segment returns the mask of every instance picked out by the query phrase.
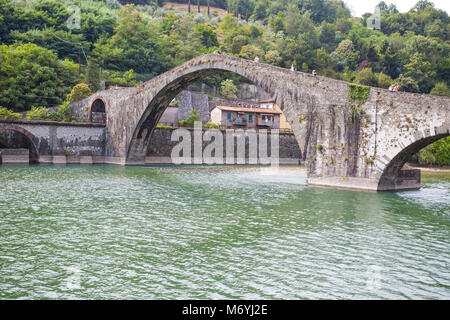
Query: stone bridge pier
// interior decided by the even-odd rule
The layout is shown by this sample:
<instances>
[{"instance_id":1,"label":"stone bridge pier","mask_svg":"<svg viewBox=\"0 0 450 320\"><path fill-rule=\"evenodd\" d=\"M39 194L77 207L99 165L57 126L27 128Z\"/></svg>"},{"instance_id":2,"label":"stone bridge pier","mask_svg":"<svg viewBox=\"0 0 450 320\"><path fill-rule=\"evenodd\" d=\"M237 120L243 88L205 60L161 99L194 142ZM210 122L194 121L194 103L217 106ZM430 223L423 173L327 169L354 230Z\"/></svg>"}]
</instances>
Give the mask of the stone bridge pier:
<instances>
[{"instance_id":1,"label":"stone bridge pier","mask_svg":"<svg viewBox=\"0 0 450 320\"><path fill-rule=\"evenodd\" d=\"M291 125L302 152L308 173L308 182L313 185L371 190L394 190L419 188L421 175L413 171L401 171L403 165L410 156L425 146L450 134L450 98L391 91L377 88L354 86L345 82L219 54L208 54L193 59L135 88L107 90L96 93L87 100L90 108L100 101L104 104L106 113L106 129L105 162L126 165L144 164L152 133L165 109L173 98L191 83L220 71L230 71L244 76L270 94L280 107Z\"/></svg>"}]
</instances>

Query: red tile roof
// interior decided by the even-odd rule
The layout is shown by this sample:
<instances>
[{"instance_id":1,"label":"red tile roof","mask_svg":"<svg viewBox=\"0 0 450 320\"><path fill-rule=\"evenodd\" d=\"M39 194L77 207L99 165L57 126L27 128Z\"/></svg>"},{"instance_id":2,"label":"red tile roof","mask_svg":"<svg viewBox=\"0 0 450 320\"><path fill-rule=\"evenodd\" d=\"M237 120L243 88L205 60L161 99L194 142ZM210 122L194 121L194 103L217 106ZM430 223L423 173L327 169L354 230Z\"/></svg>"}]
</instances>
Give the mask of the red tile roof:
<instances>
[{"instance_id":1,"label":"red tile roof","mask_svg":"<svg viewBox=\"0 0 450 320\"><path fill-rule=\"evenodd\" d=\"M248 107L230 106L215 106L219 109L225 111L245 112L248 113L256 113L275 114L281 114L282 112L275 110L267 108L263 108L251 107L253 108Z\"/></svg>"}]
</instances>

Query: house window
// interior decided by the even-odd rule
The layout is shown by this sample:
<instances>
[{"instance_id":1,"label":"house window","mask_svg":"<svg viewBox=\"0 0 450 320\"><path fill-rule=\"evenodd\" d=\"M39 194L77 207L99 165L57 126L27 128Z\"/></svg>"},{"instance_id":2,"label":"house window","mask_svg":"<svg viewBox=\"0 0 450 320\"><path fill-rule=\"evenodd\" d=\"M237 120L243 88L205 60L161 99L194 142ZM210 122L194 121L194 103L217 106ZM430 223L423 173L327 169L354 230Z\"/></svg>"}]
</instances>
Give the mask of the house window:
<instances>
[{"instance_id":1,"label":"house window","mask_svg":"<svg viewBox=\"0 0 450 320\"><path fill-rule=\"evenodd\" d=\"M253 120L253 116L254 115L250 114L248 116L248 121L252 121Z\"/></svg>"},{"instance_id":2,"label":"house window","mask_svg":"<svg viewBox=\"0 0 450 320\"><path fill-rule=\"evenodd\" d=\"M231 119L231 113L228 113L227 115L227 119Z\"/></svg>"}]
</instances>

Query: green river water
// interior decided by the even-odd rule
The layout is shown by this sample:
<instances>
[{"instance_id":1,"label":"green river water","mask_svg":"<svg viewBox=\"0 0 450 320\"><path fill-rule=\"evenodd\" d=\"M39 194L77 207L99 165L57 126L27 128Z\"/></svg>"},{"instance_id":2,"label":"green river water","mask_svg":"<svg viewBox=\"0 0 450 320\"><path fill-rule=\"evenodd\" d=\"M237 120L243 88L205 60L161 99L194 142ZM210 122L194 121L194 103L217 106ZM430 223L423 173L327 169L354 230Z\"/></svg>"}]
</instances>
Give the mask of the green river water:
<instances>
[{"instance_id":1,"label":"green river water","mask_svg":"<svg viewBox=\"0 0 450 320\"><path fill-rule=\"evenodd\" d=\"M284 167L278 169L251 167L127 167L105 166L0 166L0 299L319 299L323 298L340 299L450 299L450 173L422 175L422 190L390 193L361 192L312 187L307 186L304 168Z\"/></svg>"}]
</instances>

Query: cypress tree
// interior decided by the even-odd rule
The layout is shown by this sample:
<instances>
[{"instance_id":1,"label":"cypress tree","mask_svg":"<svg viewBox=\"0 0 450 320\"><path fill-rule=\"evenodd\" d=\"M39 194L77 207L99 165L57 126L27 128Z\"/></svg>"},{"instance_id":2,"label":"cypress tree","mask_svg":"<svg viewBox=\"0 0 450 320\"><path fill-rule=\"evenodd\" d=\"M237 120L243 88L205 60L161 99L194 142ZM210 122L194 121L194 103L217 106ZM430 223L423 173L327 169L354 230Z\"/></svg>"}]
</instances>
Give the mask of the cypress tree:
<instances>
[{"instance_id":1,"label":"cypress tree","mask_svg":"<svg viewBox=\"0 0 450 320\"><path fill-rule=\"evenodd\" d=\"M99 66L97 62L93 59L89 58L86 71L85 78L85 83L88 85L92 92L96 92L97 91L101 88L100 83L100 79Z\"/></svg>"}]
</instances>

